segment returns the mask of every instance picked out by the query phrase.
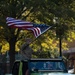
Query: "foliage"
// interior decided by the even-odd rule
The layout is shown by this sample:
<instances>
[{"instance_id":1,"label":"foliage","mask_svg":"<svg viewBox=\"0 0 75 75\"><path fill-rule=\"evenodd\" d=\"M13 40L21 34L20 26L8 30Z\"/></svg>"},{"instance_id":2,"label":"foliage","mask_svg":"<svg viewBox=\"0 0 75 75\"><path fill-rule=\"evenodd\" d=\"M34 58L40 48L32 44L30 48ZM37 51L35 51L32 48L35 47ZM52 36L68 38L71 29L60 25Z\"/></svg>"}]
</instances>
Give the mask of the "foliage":
<instances>
[{"instance_id":1,"label":"foliage","mask_svg":"<svg viewBox=\"0 0 75 75\"><path fill-rule=\"evenodd\" d=\"M6 43L6 40L9 44L9 48L10 62L12 66L15 56L14 58L16 48L15 48L16 46L20 47L20 46L23 42L24 38L30 37L30 38L35 41L31 44L31 45L34 50L35 51L39 50L41 51L40 55L43 55L44 58L44 54L47 51L45 50L50 51L50 53L54 53L55 56L57 55L55 53L59 51L55 51L58 50L57 45L57 43L54 43L55 37L59 38L61 34L62 39L66 38L66 40L68 36L68 39L71 38L73 39L74 37L74 31L71 33L73 34L68 34L72 31L71 30L75 30L75 2L74 0L1 0L0 3L0 35L1 33L0 37L1 45L3 41L4 42ZM52 29L47 32L45 32L47 33L40 36L40 37L35 40L35 38L31 32L29 31L23 31L25 30L21 31L20 29L16 29L10 28L7 26L5 18L8 16L11 17L18 19L21 19L27 21L34 22L39 24L42 23L42 24L44 23L48 25L52 26ZM58 23L53 23L53 19L56 17L57 17L56 22ZM66 46L65 42L64 45ZM53 55L50 56L54 57ZM41 54L42 52L43 54ZM70 36L71 35L73 36ZM44 50L44 53L43 52Z\"/></svg>"}]
</instances>

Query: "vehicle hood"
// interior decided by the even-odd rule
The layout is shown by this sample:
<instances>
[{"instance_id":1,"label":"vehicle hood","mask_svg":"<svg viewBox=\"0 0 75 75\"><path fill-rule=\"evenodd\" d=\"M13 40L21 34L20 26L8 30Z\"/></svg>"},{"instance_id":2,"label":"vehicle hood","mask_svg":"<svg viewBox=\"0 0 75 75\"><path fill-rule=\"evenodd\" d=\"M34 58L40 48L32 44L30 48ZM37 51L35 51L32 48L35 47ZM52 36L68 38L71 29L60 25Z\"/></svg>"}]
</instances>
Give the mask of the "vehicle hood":
<instances>
[{"instance_id":1,"label":"vehicle hood","mask_svg":"<svg viewBox=\"0 0 75 75\"><path fill-rule=\"evenodd\" d=\"M55 73L33 73L30 75L75 75L75 74L65 73L53 72Z\"/></svg>"}]
</instances>

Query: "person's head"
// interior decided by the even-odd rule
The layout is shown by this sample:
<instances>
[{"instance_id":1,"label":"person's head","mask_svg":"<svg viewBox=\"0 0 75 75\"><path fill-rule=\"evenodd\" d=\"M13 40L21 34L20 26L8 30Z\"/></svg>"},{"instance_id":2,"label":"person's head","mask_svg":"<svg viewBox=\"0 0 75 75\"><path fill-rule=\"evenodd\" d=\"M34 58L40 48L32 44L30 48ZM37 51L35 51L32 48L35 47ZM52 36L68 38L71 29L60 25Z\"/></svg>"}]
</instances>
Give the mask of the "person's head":
<instances>
[{"instance_id":1,"label":"person's head","mask_svg":"<svg viewBox=\"0 0 75 75\"><path fill-rule=\"evenodd\" d=\"M32 40L30 38L26 38L25 41L27 44L30 44Z\"/></svg>"}]
</instances>

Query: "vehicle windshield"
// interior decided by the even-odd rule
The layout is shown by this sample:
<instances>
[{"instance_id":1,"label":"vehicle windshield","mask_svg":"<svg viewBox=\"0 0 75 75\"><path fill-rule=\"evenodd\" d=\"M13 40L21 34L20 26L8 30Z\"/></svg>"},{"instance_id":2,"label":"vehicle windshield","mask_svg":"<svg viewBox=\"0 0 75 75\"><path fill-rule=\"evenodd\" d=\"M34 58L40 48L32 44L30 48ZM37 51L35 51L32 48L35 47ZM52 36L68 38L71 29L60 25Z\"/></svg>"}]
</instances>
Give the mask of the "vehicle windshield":
<instances>
[{"instance_id":1,"label":"vehicle windshield","mask_svg":"<svg viewBox=\"0 0 75 75\"><path fill-rule=\"evenodd\" d=\"M51 62L47 61L49 62L30 62L30 67L31 71L32 69L45 70L64 70L65 69L63 63L61 62Z\"/></svg>"},{"instance_id":2,"label":"vehicle windshield","mask_svg":"<svg viewBox=\"0 0 75 75\"><path fill-rule=\"evenodd\" d=\"M29 66L30 72L48 72L52 71L50 72L55 71L53 72L59 71L57 72L61 71L63 72L64 70L65 72L65 66L63 62L61 61L54 61L50 60L44 61L46 60L41 61L37 60L38 61L31 61L29 62Z\"/></svg>"}]
</instances>

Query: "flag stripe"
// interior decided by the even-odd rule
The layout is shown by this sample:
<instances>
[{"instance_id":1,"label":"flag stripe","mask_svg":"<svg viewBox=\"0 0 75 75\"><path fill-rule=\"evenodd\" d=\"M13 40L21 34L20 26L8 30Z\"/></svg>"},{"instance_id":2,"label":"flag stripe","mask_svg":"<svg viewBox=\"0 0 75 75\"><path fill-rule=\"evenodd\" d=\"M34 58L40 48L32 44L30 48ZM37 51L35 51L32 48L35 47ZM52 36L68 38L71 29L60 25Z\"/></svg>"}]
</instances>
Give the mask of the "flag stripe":
<instances>
[{"instance_id":1,"label":"flag stripe","mask_svg":"<svg viewBox=\"0 0 75 75\"><path fill-rule=\"evenodd\" d=\"M41 34L41 30L37 27L33 29L36 31L36 37L40 35L38 34Z\"/></svg>"},{"instance_id":2,"label":"flag stripe","mask_svg":"<svg viewBox=\"0 0 75 75\"><path fill-rule=\"evenodd\" d=\"M10 26L14 25L20 27L24 27L22 26L27 27L25 26L29 27L33 27L33 25L28 24L30 25L26 24L19 24L13 23L9 23L8 26Z\"/></svg>"},{"instance_id":3,"label":"flag stripe","mask_svg":"<svg viewBox=\"0 0 75 75\"><path fill-rule=\"evenodd\" d=\"M37 36L37 31L33 28L32 28L28 30L32 30L36 38Z\"/></svg>"},{"instance_id":4,"label":"flag stripe","mask_svg":"<svg viewBox=\"0 0 75 75\"><path fill-rule=\"evenodd\" d=\"M41 31L38 27L36 28L32 27L34 28L27 28L28 30L32 30L36 38L40 33L41 35Z\"/></svg>"},{"instance_id":5,"label":"flag stripe","mask_svg":"<svg viewBox=\"0 0 75 75\"><path fill-rule=\"evenodd\" d=\"M6 24L11 25L9 24L13 25L14 24L21 25L19 24L24 25L25 24L29 25L30 24L32 27L32 24L31 23L26 23L20 22L9 22Z\"/></svg>"}]
</instances>

